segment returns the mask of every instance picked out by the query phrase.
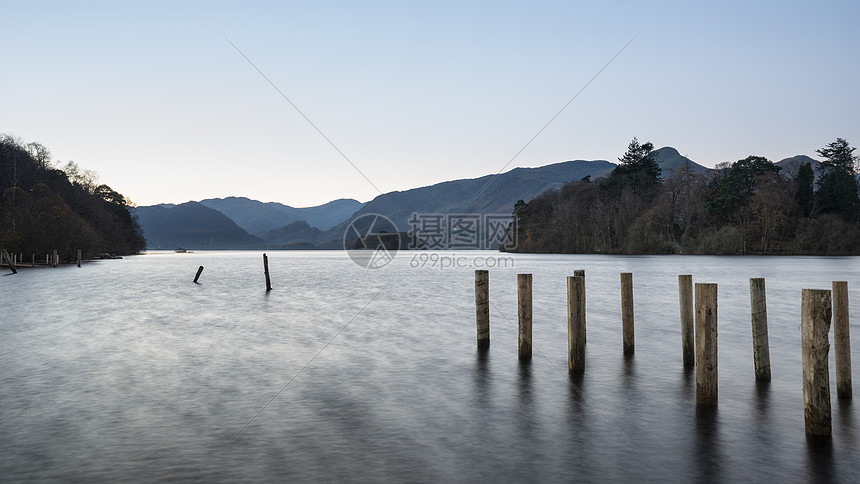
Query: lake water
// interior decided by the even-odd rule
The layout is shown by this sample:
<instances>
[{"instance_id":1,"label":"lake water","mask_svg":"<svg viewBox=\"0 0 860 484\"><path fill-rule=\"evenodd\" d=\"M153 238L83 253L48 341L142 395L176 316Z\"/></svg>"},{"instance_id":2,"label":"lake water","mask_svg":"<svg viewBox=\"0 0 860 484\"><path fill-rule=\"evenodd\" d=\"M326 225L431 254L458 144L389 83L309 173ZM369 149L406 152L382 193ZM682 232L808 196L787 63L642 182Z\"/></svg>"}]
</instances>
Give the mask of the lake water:
<instances>
[{"instance_id":1,"label":"lake water","mask_svg":"<svg viewBox=\"0 0 860 484\"><path fill-rule=\"evenodd\" d=\"M373 271L354 265L343 252L269 252L273 291L266 294L260 252L203 252L190 254L156 253L57 269L29 269L0 279L0 481L252 481L585 482L637 481L652 482L860 482L860 413L858 405L836 399L833 355L830 360L833 432L830 443L808 442L804 430L801 372L800 305L802 288L829 288L833 280L849 280L853 334L860 339L856 315L860 310L860 258L540 255L463 252L460 268L421 267L416 253L400 252L390 265ZM714 410L696 407L694 372L682 367L677 274L693 274L694 281L719 283L719 406ZM566 277L576 269L586 269L588 342L585 375L571 379L567 372ZM772 382L755 384L749 311L749 277L766 277ZM513 267L490 269L491 347L484 353L476 349L473 257L513 257ZM523 365L517 359L516 273L534 273L534 358ZM635 273L636 355L622 355L619 272ZM860 363L860 341L854 340L852 360ZM206 266L198 284L191 283L198 265Z\"/></svg>"}]
</instances>

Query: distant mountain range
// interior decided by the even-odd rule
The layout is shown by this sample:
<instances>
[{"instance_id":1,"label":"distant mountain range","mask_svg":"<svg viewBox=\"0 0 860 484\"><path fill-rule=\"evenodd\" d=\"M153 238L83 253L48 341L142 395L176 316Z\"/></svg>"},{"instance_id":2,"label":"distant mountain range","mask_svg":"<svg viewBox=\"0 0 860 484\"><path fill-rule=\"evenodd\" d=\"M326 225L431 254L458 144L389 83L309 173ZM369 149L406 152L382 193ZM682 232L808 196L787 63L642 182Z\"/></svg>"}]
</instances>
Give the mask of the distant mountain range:
<instances>
[{"instance_id":1,"label":"distant mountain range","mask_svg":"<svg viewBox=\"0 0 860 484\"><path fill-rule=\"evenodd\" d=\"M517 200L529 201L543 192L586 177L597 178L609 174L616 165L606 160L577 160L557 163L535 168L516 168L506 172L472 179L461 179L408 190L385 193L364 204L352 199L339 199L316 207L296 208L273 202L266 203L242 197L211 199L177 205L165 204L137 208L136 212L150 249L196 248L201 249L239 249L262 248L277 249L342 248L344 234L351 221L365 214L380 214L389 218L401 232L410 230L409 219L413 213L430 214L511 214ZM709 169L690 160L670 146L653 151L665 178L670 176L683 166L697 173L707 173ZM799 155L775 163L792 175L802 163L811 162L815 169L819 163L806 155Z\"/></svg>"}]
</instances>

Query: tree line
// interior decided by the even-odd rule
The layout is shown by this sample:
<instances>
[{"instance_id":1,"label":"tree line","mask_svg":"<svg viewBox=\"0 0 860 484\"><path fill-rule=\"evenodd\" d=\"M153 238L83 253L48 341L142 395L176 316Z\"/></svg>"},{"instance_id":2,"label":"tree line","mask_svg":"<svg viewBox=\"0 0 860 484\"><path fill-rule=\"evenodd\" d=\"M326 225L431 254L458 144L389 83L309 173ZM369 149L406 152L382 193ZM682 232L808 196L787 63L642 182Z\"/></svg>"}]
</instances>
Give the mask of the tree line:
<instances>
[{"instance_id":1,"label":"tree line","mask_svg":"<svg viewBox=\"0 0 860 484\"><path fill-rule=\"evenodd\" d=\"M52 159L50 151L38 142L25 143L18 138L5 134L0 136L0 224L0 247L12 253L35 254L40 257L57 249L62 260L71 261L76 257L77 250L81 249L85 258L97 257L102 254L123 255L138 253L147 246L140 227L130 208L130 201L107 185L98 183L98 175L70 161L61 167Z\"/></svg>"},{"instance_id":2,"label":"tree line","mask_svg":"<svg viewBox=\"0 0 860 484\"><path fill-rule=\"evenodd\" d=\"M801 165L790 173L761 156L750 156L732 163L722 163L704 174L694 172L688 163L664 178L652 152L653 145L634 138L610 175L594 180L588 177L546 192L527 203L521 200L514 207L518 236L516 252L640 254L785 254L838 255L860 254L860 199L858 195L858 158L847 141L841 138L816 151L824 159L814 171L811 162Z\"/></svg>"}]
</instances>

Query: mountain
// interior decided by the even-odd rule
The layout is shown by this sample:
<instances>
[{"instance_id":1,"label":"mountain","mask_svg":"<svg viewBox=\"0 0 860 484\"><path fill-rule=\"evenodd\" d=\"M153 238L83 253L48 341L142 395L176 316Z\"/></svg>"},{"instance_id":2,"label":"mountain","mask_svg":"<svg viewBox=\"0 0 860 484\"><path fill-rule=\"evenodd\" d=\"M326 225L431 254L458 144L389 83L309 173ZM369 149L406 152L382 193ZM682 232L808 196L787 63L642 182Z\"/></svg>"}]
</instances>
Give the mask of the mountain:
<instances>
[{"instance_id":1,"label":"mountain","mask_svg":"<svg viewBox=\"0 0 860 484\"><path fill-rule=\"evenodd\" d=\"M279 229L273 230L263 235L263 240L268 244L275 247L291 245L300 242L316 244L324 240L325 232L315 227L311 227L305 220L299 220Z\"/></svg>"},{"instance_id":2,"label":"mountain","mask_svg":"<svg viewBox=\"0 0 860 484\"><path fill-rule=\"evenodd\" d=\"M397 231L406 232L413 228L409 223L412 214L439 215L489 214L510 215L517 200L529 201L546 191L588 176L595 178L608 175L617 164L602 160L574 160L533 168L516 168L500 174L442 182L433 185L382 194L365 204L349 199L336 200L316 207L296 208L273 202L266 203L242 197L203 200L198 205L220 213L225 219L235 222L231 237L236 236L235 228L252 235L254 239L243 239L244 243L255 239L258 247L291 248L342 248L344 235L351 222L364 215L382 214L393 222ZM676 171L685 167L696 173L705 174L709 169L692 161L671 147L662 147L653 152L665 178L671 177ZM170 235L168 231L150 236L150 223L144 210L175 210L181 206L165 205L139 208L141 223L148 237L160 243ZM800 155L777 162L785 173L808 161L818 166L812 158ZM174 239L167 239L171 242L162 245L166 248L174 248L177 244ZM227 222L221 218L218 227L225 228ZM237 239L224 243L228 245L239 243ZM216 239L211 237L208 242L214 247ZM191 248L195 244L183 243Z\"/></svg>"},{"instance_id":3,"label":"mountain","mask_svg":"<svg viewBox=\"0 0 860 484\"><path fill-rule=\"evenodd\" d=\"M780 166L782 169L779 174L792 178L797 174L798 170L803 164L810 163L817 181L819 174L818 169L819 165L818 161L806 155L797 155L792 157L786 158L775 163L775 165Z\"/></svg>"},{"instance_id":4,"label":"mountain","mask_svg":"<svg viewBox=\"0 0 860 484\"><path fill-rule=\"evenodd\" d=\"M157 206L137 207L135 211L146 238L148 249L175 249L180 247L206 249L236 249L262 247L263 240L249 234L221 212L207 207L197 202L188 202L171 207Z\"/></svg>"},{"instance_id":5,"label":"mountain","mask_svg":"<svg viewBox=\"0 0 860 484\"><path fill-rule=\"evenodd\" d=\"M312 227L322 230L326 230L350 217L354 213L362 207L362 203L352 199L343 199L335 200L319 206L301 208L297 208L274 202L262 202L242 197L226 197L228 198L202 200L200 203L224 214L249 233L261 237L271 231L279 229L299 220L304 220Z\"/></svg>"},{"instance_id":6,"label":"mountain","mask_svg":"<svg viewBox=\"0 0 860 484\"><path fill-rule=\"evenodd\" d=\"M381 214L389 218L400 231L409 231L409 220L413 213L428 214L497 214L510 215L517 200L530 200L547 190L557 188L568 182L578 180L587 176L596 177L607 175L614 168L614 164L604 160L590 161L576 160L557 163L537 168L517 168L501 174L443 182L430 186L382 194L367 203L352 216L351 220L367 214ZM341 240L349 224L348 220L326 231L325 241Z\"/></svg>"},{"instance_id":7,"label":"mountain","mask_svg":"<svg viewBox=\"0 0 860 484\"><path fill-rule=\"evenodd\" d=\"M680 154L675 148L669 147L664 147L653 151L654 157L662 171L662 175L664 179L671 178L676 171L682 167L688 167L693 173L702 174L707 173L709 169L692 161L688 158Z\"/></svg>"}]
</instances>

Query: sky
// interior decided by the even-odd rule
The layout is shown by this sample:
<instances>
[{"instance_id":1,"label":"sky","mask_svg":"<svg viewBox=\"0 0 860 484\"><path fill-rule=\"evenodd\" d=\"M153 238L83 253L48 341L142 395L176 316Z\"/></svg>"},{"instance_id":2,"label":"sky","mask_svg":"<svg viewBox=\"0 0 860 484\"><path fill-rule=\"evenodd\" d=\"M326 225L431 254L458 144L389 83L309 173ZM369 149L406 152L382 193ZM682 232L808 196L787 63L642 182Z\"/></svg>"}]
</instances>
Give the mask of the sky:
<instances>
[{"instance_id":1,"label":"sky","mask_svg":"<svg viewBox=\"0 0 860 484\"><path fill-rule=\"evenodd\" d=\"M445 2L334 2L26 2L2 0L0 38L4 53L0 71L0 132L45 145L59 164L73 161L140 206L238 195L298 207L319 205L340 197L368 201L381 193L576 159L617 161L632 138L674 148L705 167L758 154L774 161L799 154L809 155L838 137L860 144L860 27L860 2L732 2L636 1L590 2Z\"/></svg>"}]
</instances>

